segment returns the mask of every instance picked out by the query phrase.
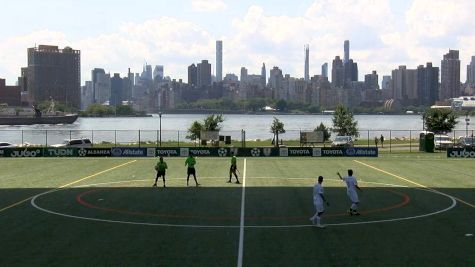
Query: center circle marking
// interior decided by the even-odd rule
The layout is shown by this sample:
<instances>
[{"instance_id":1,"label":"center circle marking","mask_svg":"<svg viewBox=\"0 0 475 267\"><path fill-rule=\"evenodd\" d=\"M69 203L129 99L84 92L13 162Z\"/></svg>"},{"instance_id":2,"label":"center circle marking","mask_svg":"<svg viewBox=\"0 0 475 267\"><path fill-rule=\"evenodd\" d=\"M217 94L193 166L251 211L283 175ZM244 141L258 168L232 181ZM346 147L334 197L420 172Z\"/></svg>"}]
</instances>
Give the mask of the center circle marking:
<instances>
[{"instance_id":1,"label":"center circle marking","mask_svg":"<svg viewBox=\"0 0 475 267\"><path fill-rule=\"evenodd\" d=\"M30 202L33 207L39 210L47 213L69 218L92 221L124 224L150 226L172 227L183 228L240 228L240 225L204 225L182 224L153 223L145 222L138 222L118 220L112 220L81 216L74 215L53 211L39 206L36 202L37 199L45 195L62 190L60 189L57 190L49 191L35 195ZM413 188L413 189L425 191L444 196L450 199L452 203L449 207L429 213L412 216L378 220L354 222L336 223L331 223L325 225L329 226L342 226L366 224L370 224L411 220L436 215L452 209L456 206L456 202L455 198L451 196L438 191L422 188ZM314 227L310 224L297 224L293 225L244 225L243 228L295 228ZM399 185L359 181L363 183L382 185L393 187L397 187L408 188L408 187ZM389 208L392 209L407 205L410 200L405 197L403 202L390 207ZM113 182L105 183L101 183L101 185L113 184L142 181L145 180L131 180L127 181ZM90 187L98 184L82 185L81 187ZM372 210L370 211L375 212L383 211L379 209ZM381 208L384 210L388 208ZM90 192L95 190L85 192Z\"/></svg>"}]
</instances>

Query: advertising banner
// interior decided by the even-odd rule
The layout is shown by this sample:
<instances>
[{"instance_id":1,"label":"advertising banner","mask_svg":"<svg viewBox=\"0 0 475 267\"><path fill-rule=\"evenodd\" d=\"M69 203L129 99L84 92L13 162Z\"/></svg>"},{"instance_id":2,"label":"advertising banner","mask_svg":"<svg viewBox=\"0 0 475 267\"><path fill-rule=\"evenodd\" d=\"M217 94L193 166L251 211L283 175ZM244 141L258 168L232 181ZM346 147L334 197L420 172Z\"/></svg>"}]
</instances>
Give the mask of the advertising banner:
<instances>
[{"instance_id":1,"label":"advertising banner","mask_svg":"<svg viewBox=\"0 0 475 267\"><path fill-rule=\"evenodd\" d=\"M81 157L112 157L111 148L81 148L79 149L78 150L78 156Z\"/></svg>"},{"instance_id":2,"label":"advertising banner","mask_svg":"<svg viewBox=\"0 0 475 267\"><path fill-rule=\"evenodd\" d=\"M475 148L448 148L447 151L447 157L450 158L475 158Z\"/></svg>"},{"instance_id":3,"label":"advertising banner","mask_svg":"<svg viewBox=\"0 0 475 267\"><path fill-rule=\"evenodd\" d=\"M111 149L111 153L113 157L155 157L156 155L156 148L147 148L127 147L117 147Z\"/></svg>"}]
</instances>

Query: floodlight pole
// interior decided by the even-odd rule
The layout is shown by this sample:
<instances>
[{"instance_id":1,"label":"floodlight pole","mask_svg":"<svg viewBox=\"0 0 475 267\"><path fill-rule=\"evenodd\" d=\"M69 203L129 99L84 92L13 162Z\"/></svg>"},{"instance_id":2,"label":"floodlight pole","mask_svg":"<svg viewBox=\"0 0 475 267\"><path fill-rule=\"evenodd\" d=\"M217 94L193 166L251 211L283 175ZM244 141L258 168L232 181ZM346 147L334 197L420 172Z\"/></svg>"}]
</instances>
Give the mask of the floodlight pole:
<instances>
[{"instance_id":1,"label":"floodlight pole","mask_svg":"<svg viewBox=\"0 0 475 267\"><path fill-rule=\"evenodd\" d=\"M161 134L162 131L161 126L161 122L162 114L163 113L159 112L159 143L160 147L162 147Z\"/></svg>"}]
</instances>

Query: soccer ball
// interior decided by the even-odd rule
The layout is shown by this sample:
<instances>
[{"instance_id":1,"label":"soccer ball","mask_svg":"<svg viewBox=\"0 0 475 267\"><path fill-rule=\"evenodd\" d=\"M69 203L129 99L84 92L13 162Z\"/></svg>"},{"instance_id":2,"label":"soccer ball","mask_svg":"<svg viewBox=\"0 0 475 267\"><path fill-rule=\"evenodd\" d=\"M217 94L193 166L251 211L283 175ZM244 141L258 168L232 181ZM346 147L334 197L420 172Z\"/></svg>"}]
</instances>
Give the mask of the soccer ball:
<instances>
[{"instance_id":1,"label":"soccer ball","mask_svg":"<svg viewBox=\"0 0 475 267\"><path fill-rule=\"evenodd\" d=\"M224 148L219 148L218 151L218 155L221 157L225 157L227 154L227 150Z\"/></svg>"},{"instance_id":2,"label":"soccer ball","mask_svg":"<svg viewBox=\"0 0 475 267\"><path fill-rule=\"evenodd\" d=\"M81 157L83 157L87 155L87 151L83 148L82 148L78 151L78 155Z\"/></svg>"},{"instance_id":3,"label":"soccer ball","mask_svg":"<svg viewBox=\"0 0 475 267\"><path fill-rule=\"evenodd\" d=\"M261 152L259 148L253 148L251 151L251 155L254 157L259 157Z\"/></svg>"}]
</instances>

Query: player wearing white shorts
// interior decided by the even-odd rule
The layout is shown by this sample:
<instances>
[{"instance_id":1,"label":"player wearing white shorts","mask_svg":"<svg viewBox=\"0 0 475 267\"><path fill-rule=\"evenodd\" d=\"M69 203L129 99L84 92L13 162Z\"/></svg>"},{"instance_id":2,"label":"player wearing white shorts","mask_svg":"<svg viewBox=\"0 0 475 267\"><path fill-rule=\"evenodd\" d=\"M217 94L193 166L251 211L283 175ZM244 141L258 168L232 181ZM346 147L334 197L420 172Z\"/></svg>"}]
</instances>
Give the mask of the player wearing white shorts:
<instances>
[{"instance_id":1,"label":"player wearing white shorts","mask_svg":"<svg viewBox=\"0 0 475 267\"><path fill-rule=\"evenodd\" d=\"M349 198L352 203L348 212L350 216L353 215L360 215L358 211L357 212L359 201L358 195L356 189L362 191L360 187L358 186L357 182L356 177L353 176L353 170L349 169L348 172L348 176L342 177L338 171L337 174L341 180L345 182L347 189L347 194Z\"/></svg>"},{"instance_id":2,"label":"player wearing white shorts","mask_svg":"<svg viewBox=\"0 0 475 267\"><path fill-rule=\"evenodd\" d=\"M324 212L324 201L329 207L329 202L325 200L324 195L324 191L322 183L323 181L323 177L319 175L317 182L314 186L313 191L313 200L316 211L315 215L310 218L310 219L314 225L320 228L324 228L325 226L320 223L321 221L321 216Z\"/></svg>"}]
</instances>

